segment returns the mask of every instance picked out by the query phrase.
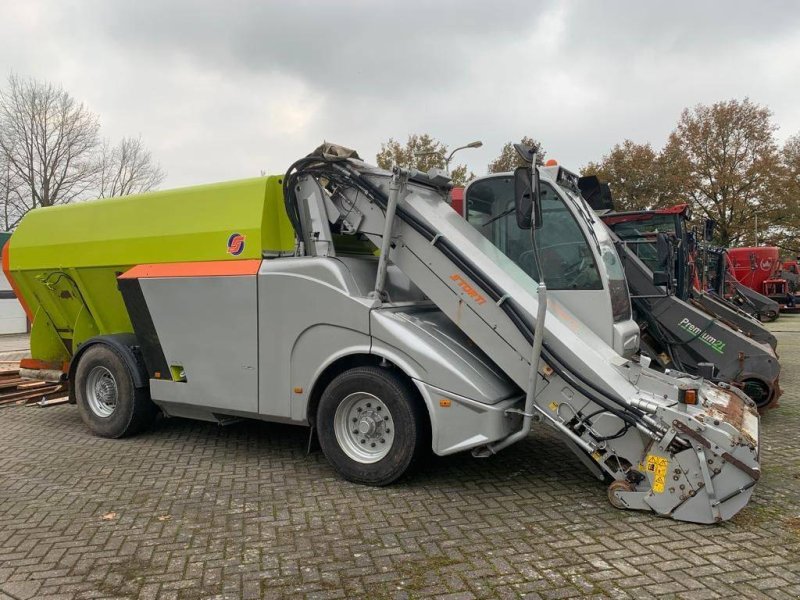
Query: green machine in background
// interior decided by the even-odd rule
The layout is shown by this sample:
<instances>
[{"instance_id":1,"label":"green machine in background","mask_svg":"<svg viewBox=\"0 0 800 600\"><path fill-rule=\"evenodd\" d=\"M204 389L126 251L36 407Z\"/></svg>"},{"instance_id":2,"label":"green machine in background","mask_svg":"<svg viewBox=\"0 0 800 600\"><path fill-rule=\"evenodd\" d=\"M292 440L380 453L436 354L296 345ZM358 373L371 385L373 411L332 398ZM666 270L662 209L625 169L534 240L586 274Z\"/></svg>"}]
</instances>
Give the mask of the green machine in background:
<instances>
[{"instance_id":1,"label":"green machine in background","mask_svg":"<svg viewBox=\"0 0 800 600\"><path fill-rule=\"evenodd\" d=\"M246 260L291 253L294 247L294 234L283 204L282 177L271 176L36 209L25 216L4 252L4 269L33 324L31 334L31 354L39 360L60 364L69 362L77 347L88 338L98 335L132 332L132 326L117 285L117 277L134 265L182 262Z\"/></svg>"}]
</instances>

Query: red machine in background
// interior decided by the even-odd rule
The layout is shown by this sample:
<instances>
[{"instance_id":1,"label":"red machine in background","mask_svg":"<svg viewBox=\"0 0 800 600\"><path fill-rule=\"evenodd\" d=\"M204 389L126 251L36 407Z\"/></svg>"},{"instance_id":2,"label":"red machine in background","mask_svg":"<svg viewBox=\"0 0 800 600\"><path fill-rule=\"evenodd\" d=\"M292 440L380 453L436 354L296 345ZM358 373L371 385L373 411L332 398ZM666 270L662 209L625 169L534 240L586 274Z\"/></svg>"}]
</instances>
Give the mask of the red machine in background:
<instances>
[{"instance_id":1,"label":"red machine in background","mask_svg":"<svg viewBox=\"0 0 800 600\"><path fill-rule=\"evenodd\" d=\"M778 247L752 247L732 248L728 250L732 265L733 272L737 280L744 285L778 302L781 306L781 311L790 313L799 311L797 305L800 300L798 293L798 268L797 261L791 260L781 263L780 258L780 251Z\"/></svg>"}]
</instances>

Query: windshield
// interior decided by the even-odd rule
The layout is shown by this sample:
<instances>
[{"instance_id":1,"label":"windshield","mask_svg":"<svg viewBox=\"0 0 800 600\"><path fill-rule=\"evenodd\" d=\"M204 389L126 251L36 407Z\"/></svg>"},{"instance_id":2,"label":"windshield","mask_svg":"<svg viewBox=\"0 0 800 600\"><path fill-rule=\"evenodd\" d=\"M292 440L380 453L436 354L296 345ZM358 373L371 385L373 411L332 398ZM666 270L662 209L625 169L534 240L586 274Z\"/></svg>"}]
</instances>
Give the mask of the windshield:
<instances>
[{"instance_id":1,"label":"windshield","mask_svg":"<svg viewBox=\"0 0 800 600\"><path fill-rule=\"evenodd\" d=\"M549 289L560 290L598 290L603 288L593 253L577 221L560 196L549 182L541 181L542 228L536 231L545 280ZM531 242L531 231L520 229L516 223L514 211L514 185L511 176L489 178L476 182L469 187L466 200L468 221L535 280L540 281L540 267L536 261Z\"/></svg>"},{"instance_id":2,"label":"windshield","mask_svg":"<svg viewBox=\"0 0 800 600\"><path fill-rule=\"evenodd\" d=\"M646 213L642 215L636 215L629 220L617 221L613 216L607 220L607 224L648 267L652 271L658 271L662 269L658 259L655 241L658 233L676 234L675 214Z\"/></svg>"}]
</instances>

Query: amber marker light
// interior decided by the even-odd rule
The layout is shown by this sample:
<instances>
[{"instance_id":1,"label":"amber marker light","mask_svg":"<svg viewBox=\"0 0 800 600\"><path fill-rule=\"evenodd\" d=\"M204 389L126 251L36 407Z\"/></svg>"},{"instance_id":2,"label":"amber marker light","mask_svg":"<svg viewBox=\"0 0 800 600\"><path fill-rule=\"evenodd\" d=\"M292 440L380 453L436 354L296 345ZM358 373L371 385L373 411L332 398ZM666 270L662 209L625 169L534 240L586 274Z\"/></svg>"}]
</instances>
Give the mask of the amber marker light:
<instances>
[{"instance_id":1,"label":"amber marker light","mask_svg":"<svg viewBox=\"0 0 800 600\"><path fill-rule=\"evenodd\" d=\"M697 390L693 389L688 389L683 391L682 398L682 403L689 405L696 405L698 400L697 395Z\"/></svg>"}]
</instances>

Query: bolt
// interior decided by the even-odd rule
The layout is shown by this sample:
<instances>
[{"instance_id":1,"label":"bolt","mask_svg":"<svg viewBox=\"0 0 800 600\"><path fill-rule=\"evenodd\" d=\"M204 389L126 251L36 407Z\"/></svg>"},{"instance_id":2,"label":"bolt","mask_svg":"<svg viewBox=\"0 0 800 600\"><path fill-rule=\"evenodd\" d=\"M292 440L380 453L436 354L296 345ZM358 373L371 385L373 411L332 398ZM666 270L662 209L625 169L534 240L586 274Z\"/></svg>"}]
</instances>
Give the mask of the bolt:
<instances>
[{"instance_id":1,"label":"bolt","mask_svg":"<svg viewBox=\"0 0 800 600\"><path fill-rule=\"evenodd\" d=\"M365 439L361 439L360 442L361 443L363 444L367 442L366 441Z\"/></svg>"},{"instance_id":2,"label":"bolt","mask_svg":"<svg viewBox=\"0 0 800 600\"><path fill-rule=\"evenodd\" d=\"M720 423L721 422L717 419L714 420L714 425L718 426Z\"/></svg>"},{"instance_id":3,"label":"bolt","mask_svg":"<svg viewBox=\"0 0 800 600\"><path fill-rule=\"evenodd\" d=\"M674 470L675 474L680 474L681 472L682 471L678 468L677 468Z\"/></svg>"},{"instance_id":4,"label":"bolt","mask_svg":"<svg viewBox=\"0 0 800 600\"><path fill-rule=\"evenodd\" d=\"M360 432L356 429L354 430L353 431L354 434L358 434Z\"/></svg>"},{"instance_id":5,"label":"bolt","mask_svg":"<svg viewBox=\"0 0 800 600\"><path fill-rule=\"evenodd\" d=\"M682 490L686 489L685 488L685 485L683 484L682 484L678 487Z\"/></svg>"},{"instance_id":6,"label":"bolt","mask_svg":"<svg viewBox=\"0 0 800 600\"><path fill-rule=\"evenodd\" d=\"M385 439L383 438L381 438L380 441L380 443L385 443Z\"/></svg>"},{"instance_id":7,"label":"bolt","mask_svg":"<svg viewBox=\"0 0 800 600\"><path fill-rule=\"evenodd\" d=\"M386 432L387 434L391 432L391 431L390 429L386 429Z\"/></svg>"},{"instance_id":8,"label":"bolt","mask_svg":"<svg viewBox=\"0 0 800 600\"><path fill-rule=\"evenodd\" d=\"M376 445L374 442L372 444L371 442L371 447L373 447L373 449Z\"/></svg>"},{"instance_id":9,"label":"bolt","mask_svg":"<svg viewBox=\"0 0 800 600\"><path fill-rule=\"evenodd\" d=\"M713 459L708 459L707 462L709 464L713 464Z\"/></svg>"},{"instance_id":10,"label":"bolt","mask_svg":"<svg viewBox=\"0 0 800 600\"><path fill-rule=\"evenodd\" d=\"M371 408L371 403L367 403L366 406L367 408Z\"/></svg>"},{"instance_id":11,"label":"bolt","mask_svg":"<svg viewBox=\"0 0 800 600\"><path fill-rule=\"evenodd\" d=\"M384 416L384 420L387 421L389 420L389 416L387 415L388 416Z\"/></svg>"},{"instance_id":12,"label":"bolt","mask_svg":"<svg viewBox=\"0 0 800 600\"><path fill-rule=\"evenodd\" d=\"M678 481L679 480L679 476L678 475L674 475L673 478L674 481Z\"/></svg>"},{"instance_id":13,"label":"bolt","mask_svg":"<svg viewBox=\"0 0 800 600\"><path fill-rule=\"evenodd\" d=\"M362 408L360 407L358 407L357 409L357 413L358 411L359 413L362 412Z\"/></svg>"},{"instance_id":14,"label":"bolt","mask_svg":"<svg viewBox=\"0 0 800 600\"><path fill-rule=\"evenodd\" d=\"M381 411L382 409L382 407L381 406L377 406L376 409L377 411Z\"/></svg>"},{"instance_id":15,"label":"bolt","mask_svg":"<svg viewBox=\"0 0 800 600\"><path fill-rule=\"evenodd\" d=\"M353 417L352 422L355 423L357 422L357 418L354 418Z\"/></svg>"}]
</instances>

